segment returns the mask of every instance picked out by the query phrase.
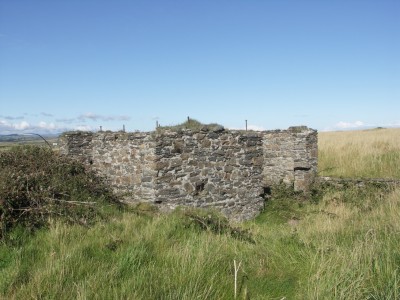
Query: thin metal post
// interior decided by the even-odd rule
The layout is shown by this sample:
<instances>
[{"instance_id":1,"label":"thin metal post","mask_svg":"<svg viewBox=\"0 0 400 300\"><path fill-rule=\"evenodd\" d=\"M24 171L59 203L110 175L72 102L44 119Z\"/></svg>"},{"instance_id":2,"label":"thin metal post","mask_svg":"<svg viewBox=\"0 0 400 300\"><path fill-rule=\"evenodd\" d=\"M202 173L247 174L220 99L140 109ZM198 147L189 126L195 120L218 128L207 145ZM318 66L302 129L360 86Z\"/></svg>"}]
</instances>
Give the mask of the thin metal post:
<instances>
[{"instance_id":1,"label":"thin metal post","mask_svg":"<svg viewBox=\"0 0 400 300\"><path fill-rule=\"evenodd\" d=\"M187 118L187 121L189 124L190 120L189 115Z\"/></svg>"},{"instance_id":2,"label":"thin metal post","mask_svg":"<svg viewBox=\"0 0 400 300\"><path fill-rule=\"evenodd\" d=\"M245 121L245 126L246 132L248 130L247 121L246 119Z\"/></svg>"},{"instance_id":3,"label":"thin metal post","mask_svg":"<svg viewBox=\"0 0 400 300\"><path fill-rule=\"evenodd\" d=\"M123 130L121 131L125 132L125 125L123 123Z\"/></svg>"},{"instance_id":4,"label":"thin metal post","mask_svg":"<svg viewBox=\"0 0 400 300\"><path fill-rule=\"evenodd\" d=\"M100 133L102 130L102 126L100 126Z\"/></svg>"}]
</instances>

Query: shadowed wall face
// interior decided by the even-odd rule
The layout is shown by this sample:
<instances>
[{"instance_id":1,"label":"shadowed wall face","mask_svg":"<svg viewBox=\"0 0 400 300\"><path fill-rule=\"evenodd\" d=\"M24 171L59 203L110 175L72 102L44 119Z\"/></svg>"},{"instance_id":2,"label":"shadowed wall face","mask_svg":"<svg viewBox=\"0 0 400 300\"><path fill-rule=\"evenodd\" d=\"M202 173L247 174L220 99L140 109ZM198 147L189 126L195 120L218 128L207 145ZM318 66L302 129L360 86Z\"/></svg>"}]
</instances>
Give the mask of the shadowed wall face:
<instances>
[{"instance_id":1,"label":"shadowed wall face","mask_svg":"<svg viewBox=\"0 0 400 300\"><path fill-rule=\"evenodd\" d=\"M314 180L317 173L318 155L318 142L317 131L303 127L292 127L287 130L265 131L263 141L264 163L263 175L265 186L269 186L283 182L288 185L293 185L295 191L302 191L307 192L310 186Z\"/></svg>"},{"instance_id":2,"label":"shadowed wall face","mask_svg":"<svg viewBox=\"0 0 400 300\"><path fill-rule=\"evenodd\" d=\"M116 192L127 202L137 202L144 201L156 203L164 209L173 209L178 206L215 207L232 219L240 220L249 219L258 214L264 205L263 195L265 188L275 184L283 183L294 186L294 190L306 192L313 181L317 170L317 132L304 127L295 127L288 130L257 132L227 131L221 128L210 131L206 129L194 131L189 130L141 133L108 132L90 133L73 132L64 134L60 139L61 153L74 157L91 166L107 179Z\"/></svg>"}]
</instances>

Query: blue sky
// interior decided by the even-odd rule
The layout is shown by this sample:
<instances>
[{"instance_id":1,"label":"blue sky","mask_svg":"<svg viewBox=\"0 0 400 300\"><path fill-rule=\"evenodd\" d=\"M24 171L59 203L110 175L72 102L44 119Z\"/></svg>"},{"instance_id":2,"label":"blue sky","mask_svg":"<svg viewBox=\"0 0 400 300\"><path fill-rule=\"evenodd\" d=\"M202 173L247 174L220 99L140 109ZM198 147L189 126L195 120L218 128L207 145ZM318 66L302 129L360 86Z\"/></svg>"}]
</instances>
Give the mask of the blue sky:
<instances>
[{"instance_id":1,"label":"blue sky","mask_svg":"<svg viewBox=\"0 0 400 300\"><path fill-rule=\"evenodd\" d=\"M157 120L162 125L173 125L183 121L189 116L205 123L217 122L229 128L243 128L246 120L252 129L286 128L293 125L305 125L320 130L357 129L380 126L400 126L400 1L310 1L287 1L283 0L259 1L121 1L82 0L48 1L0 0L0 134L28 132L44 133L75 129L97 130L101 124L103 129L118 130L124 125L128 131L148 131L153 129Z\"/></svg>"}]
</instances>

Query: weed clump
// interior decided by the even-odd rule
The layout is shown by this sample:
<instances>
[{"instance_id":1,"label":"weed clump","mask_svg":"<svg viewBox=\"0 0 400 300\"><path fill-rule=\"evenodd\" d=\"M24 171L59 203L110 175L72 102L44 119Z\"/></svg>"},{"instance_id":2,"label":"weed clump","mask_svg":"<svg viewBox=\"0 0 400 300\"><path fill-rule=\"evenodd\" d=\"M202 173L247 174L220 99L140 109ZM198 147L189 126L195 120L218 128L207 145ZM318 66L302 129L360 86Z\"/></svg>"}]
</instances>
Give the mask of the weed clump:
<instances>
[{"instance_id":1,"label":"weed clump","mask_svg":"<svg viewBox=\"0 0 400 300\"><path fill-rule=\"evenodd\" d=\"M117 203L116 199L108 187L103 183L102 179L96 176L93 172L86 170L82 164L60 155L47 148L26 145L14 147L8 151L0 153L0 238L4 237L8 231L18 226L31 230L48 224L50 218L61 218L74 223L88 224L94 221L99 212L99 208L107 203Z\"/></svg>"},{"instance_id":2,"label":"weed clump","mask_svg":"<svg viewBox=\"0 0 400 300\"><path fill-rule=\"evenodd\" d=\"M168 130L172 131L189 130L198 130L211 131L221 129L223 129L223 126L219 124L215 123L207 124L202 123L197 120L193 119L190 119L178 125L166 126L161 126L157 128L157 132L162 132Z\"/></svg>"},{"instance_id":3,"label":"weed clump","mask_svg":"<svg viewBox=\"0 0 400 300\"><path fill-rule=\"evenodd\" d=\"M201 230L209 231L215 234L225 234L229 235L235 239L244 241L255 244L255 242L251 234L248 230L233 226L229 223L228 219L219 213L215 211L211 210L199 209L186 209L181 212L183 216L186 220L186 225L184 226L190 227L192 226Z\"/></svg>"}]
</instances>

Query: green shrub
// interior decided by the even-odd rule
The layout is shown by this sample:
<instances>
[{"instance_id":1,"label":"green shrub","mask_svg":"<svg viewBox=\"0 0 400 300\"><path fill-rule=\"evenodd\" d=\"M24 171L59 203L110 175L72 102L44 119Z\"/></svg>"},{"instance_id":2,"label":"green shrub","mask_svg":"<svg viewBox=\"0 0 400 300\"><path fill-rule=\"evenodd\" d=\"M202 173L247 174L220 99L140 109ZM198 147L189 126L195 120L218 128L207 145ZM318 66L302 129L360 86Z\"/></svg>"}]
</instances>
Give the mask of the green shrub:
<instances>
[{"instance_id":1,"label":"green shrub","mask_svg":"<svg viewBox=\"0 0 400 300\"><path fill-rule=\"evenodd\" d=\"M116 199L101 179L92 172L88 171L81 163L59 155L50 149L36 146L18 146L0 153L0 237L4 236L8 231L18 225L30 230L47 224L50 217L62 218L72 222L87 224L93 221L101 204L112 202L116 203Z\"/></svg>"}]
</instances>

